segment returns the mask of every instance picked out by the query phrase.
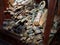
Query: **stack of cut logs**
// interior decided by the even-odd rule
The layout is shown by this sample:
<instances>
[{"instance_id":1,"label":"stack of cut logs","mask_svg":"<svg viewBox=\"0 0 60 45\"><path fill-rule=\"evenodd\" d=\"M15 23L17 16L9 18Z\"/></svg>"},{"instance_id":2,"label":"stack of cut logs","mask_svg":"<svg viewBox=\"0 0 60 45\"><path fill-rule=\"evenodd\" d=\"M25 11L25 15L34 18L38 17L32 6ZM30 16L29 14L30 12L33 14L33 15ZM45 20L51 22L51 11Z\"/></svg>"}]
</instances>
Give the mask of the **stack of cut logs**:
<instances>
[{"instance_id":1,"label":"stack of cut logs","mask_svg":"<svg viewBox=\"0 0 60 45\"><path fill-rule=\"evenodd\" d=\"M35 0L18 0L20 1L16 0L12 3L10 1L9 4L9 8L5 9L7 10L3 12L5 13L9 13L11 15L11 19L5 19L5 21L3 23L3 29L7 30L16 34L20 36L21 38L20 39L22 42L29 43L32 45L44 45L42 44L43 40L44 27L43 27L46 21L46 20L48 9L45 8L46 3L44 2L46 1L41 1L40 4L37 4L33 1Z\"/></svg>"}]
</instances>

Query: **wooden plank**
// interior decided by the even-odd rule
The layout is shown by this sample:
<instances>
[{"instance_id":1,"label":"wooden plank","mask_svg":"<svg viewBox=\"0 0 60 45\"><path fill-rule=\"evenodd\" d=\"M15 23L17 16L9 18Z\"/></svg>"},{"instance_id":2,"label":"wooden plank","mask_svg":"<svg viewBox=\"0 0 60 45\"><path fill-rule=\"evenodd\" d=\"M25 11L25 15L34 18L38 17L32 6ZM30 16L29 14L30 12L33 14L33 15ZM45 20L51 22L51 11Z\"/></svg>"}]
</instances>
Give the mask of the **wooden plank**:
<instances>
[{"instance_id":1,"label":"wooden plank","mask_svg":"<svg viewBox=\"0 0 60 45\"><path fill-rule=\"evenodd\" d=\"M46 25L44 33L44 45L48 45L49 36L52 25L54 18L54 13L57 0L49 0L48 11L47 20L46 21Z\"/></svg>"}]
</instances>

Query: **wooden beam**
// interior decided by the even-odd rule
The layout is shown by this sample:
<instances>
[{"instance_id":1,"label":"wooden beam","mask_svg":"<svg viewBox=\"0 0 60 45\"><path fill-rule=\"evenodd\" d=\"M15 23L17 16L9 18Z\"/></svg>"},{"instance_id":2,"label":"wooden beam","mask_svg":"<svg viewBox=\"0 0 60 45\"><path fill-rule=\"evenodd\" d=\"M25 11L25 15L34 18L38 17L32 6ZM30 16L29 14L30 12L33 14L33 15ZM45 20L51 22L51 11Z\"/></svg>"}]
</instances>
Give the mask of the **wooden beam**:
<instances>
[{"instance_id":1,"label":"wooden beam","mask_svg":"<svg viewBox=\"0 0 60 45\"><path fill-rule=\"evenodd\" d=\"M48 45L48 42L51 29L54 18L54 13L57 0L49 0L48 11L47 20L46 21L46 25L44 33L44 45Z\"/></svg>"}]
</instances>

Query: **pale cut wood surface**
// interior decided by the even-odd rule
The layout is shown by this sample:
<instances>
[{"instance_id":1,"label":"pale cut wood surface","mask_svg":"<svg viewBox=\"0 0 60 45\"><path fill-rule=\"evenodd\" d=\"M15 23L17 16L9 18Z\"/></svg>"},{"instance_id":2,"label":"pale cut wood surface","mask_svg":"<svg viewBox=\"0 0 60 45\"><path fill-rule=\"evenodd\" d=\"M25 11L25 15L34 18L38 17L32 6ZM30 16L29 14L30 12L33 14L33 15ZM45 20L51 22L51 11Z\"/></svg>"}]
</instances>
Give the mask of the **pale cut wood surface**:
<instances>
[{"instance_id":1,"label":"pale cut wood surface","mask_svg":"<svg viewBox=\"0 0 60 45\"><path fill-rule=\"evenodd\" d=\"M45 9L44 13L43 13L39 23L41 27L42 25L43 27L43 25L45 22L47 17L48 11L48 9Z\"/></svg>"}]
</instances>

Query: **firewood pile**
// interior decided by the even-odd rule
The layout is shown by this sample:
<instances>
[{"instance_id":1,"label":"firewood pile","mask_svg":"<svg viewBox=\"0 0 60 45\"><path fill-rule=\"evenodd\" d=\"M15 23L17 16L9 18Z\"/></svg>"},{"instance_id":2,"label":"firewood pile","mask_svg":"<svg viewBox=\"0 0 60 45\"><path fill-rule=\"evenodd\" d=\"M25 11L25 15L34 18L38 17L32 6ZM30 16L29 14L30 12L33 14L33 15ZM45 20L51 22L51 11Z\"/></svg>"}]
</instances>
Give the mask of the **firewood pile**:
<instances>
[{"instance_id":1,"label":"firewood pile","mask_svg":"<svg viewBox=\"0 0 60 45\"><path fill-rule=\"evenodd\" d=\"M19 36L22 38L18 39L25 43L30 43L32 45L44 45L42 44L43 40L43 38L44 34L43 36L44 30L44 24L45 24L48 12L48 10L46 7L45 9L46 3L45 1L42 1L38 4L36 4L34 0L18 0L20 1L16 0L14 2L14 3L11 4L9 1L9 8L5 9L7 10L3 12L6 13L7 13L11 15L11 19L5 19L3 23L3 29L7 30L14 33L19 35Z\"/></svg>"}]
</instances>

